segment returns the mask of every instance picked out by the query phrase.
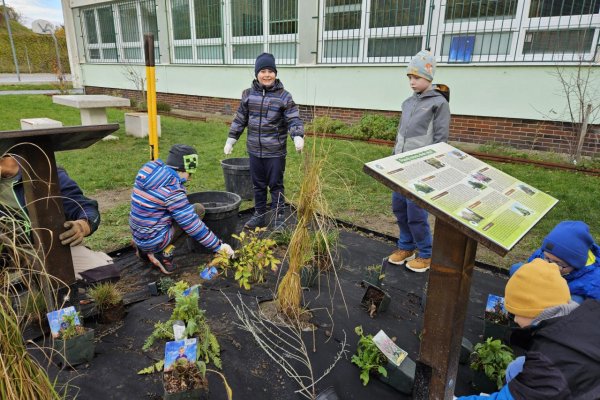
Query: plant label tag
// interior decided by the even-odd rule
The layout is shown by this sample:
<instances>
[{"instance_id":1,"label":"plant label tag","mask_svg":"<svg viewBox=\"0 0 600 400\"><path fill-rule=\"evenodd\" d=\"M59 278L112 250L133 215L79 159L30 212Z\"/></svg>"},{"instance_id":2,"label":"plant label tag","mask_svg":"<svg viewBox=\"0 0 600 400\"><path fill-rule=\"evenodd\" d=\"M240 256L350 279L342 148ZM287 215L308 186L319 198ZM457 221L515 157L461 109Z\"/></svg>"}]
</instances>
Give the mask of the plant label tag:
<instances>
[{"instance_id":1,"label":"plant label tag","mask_svg":"<svg viewBox=\"0 0 600 400\"><path fill-rule=\"evenodd\" d=\"M395 344L387 335L382 329L373 337L373 341L382 353L385 354L389 361L398 366L402 363L407 356L407 352L402 349Z\"/></svg>"}]
</instances>

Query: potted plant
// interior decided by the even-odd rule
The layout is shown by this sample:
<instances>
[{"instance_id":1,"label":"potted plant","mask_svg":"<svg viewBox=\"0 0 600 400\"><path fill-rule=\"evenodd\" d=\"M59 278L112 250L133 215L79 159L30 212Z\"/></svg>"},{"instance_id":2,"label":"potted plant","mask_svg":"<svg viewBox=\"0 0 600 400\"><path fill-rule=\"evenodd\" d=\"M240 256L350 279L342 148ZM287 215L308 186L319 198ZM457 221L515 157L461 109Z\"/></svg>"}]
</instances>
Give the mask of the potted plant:
<instances>
[{"instance_id":1,"label":"potted plant","mask_svg":"<svg viewBox=\"0 0 600 400\"><path fill-rule=\"evenodd\" d=\"M98 284L91 288L88 293L93 300L99 313L101 323L113 323L122 319L125 313L122 293L116 286L114 283L107 282Z\"/></svg>"},{"instance_id":2,"label":"potted plant","mask_svg":"<svg viewBox=\"0 0 600 400\"><path fill-rule=\"evenodd\" d=\"M364 386L368 384L370 379L371 373L376 373L387 377L387 371L385 367L387 363L387 358L379 349L373 340L373 335L364 335L363 332L362 326L355 327L355 332L359 337L356 353L352 356L351 361L361 369L360 378Z\"/></svg>"},{"instance_id":3,"label":"potted plant","mask_svg":"<svg viewBox=\"0 0 600 400\"><path fill-rule=\"evenodd\" d=\"M332 267L335 256L335 251L337 250L339 241L339 231L333 228L329 229L324 229L316 231L312 236L312 244L314 255L314 265L318 266L320 271L326 271Z\"/></svg>"},{"instance_id":4,"label":"potted plant","mask_svg":"<svg viewBox=\"0 0 600 400\"><path fill-rule=\"evenodd\" d=\"M269 267L272 271L276 271L280 262L274 255L272 250L276 244L275 240L268 238L261 238L259 234L267 229L265 228L257 228L253 231L249 232L242 232L238 235L231 236L239 241L239 249L235 251L235 258L230 258L225 254L219 253L212 263L215 266L222 268L226 276L229 270L234 270L234 279L238 282L240 287L249 290L252 284L265 282L265 270Z\"/></svg>"},{"instance_id":5,"label":"potted plant","mask_svg":"<svg viewBox=\"0 0 600 400\"><path fill-rule=\"evenodd\" d=\"M212 333L205 316L205 312L198 306L199 296L198 291L190 291L188 295L183 295L189 285L183 285L180 281L170 288L169 292L175 296L175 306L172 314L168 321L161 322L157 322L152 333L146 340L143 346L143 350L147 350L153 345L156 340L161 339L174 340L173 323L181 321L185 324L184 337L189 338L198 337L198 359L202 359L205 363L212 362L217 368L221 368L220 350L220 346L215 335Z\"/></svg>"},{"instance_id":6,"label":"potted plant","mask_svg":"<svg viewBox=\"0 0 600 400\"><path fill-rule=\"evenodd\" d=\"M152 296L157 296L161 294L166 294L169 288L175 284L174 280L168 277L164 277L159 280L148 284L148 288Z\"/></svg>"},{"instance_id":7,"label":"potted plant","mask_svg":"<svg viewBox=\"0 0 600 400\"><path fill-rule=\"evenodd\" d=\"M68 308L55 311L48 313L48 318L50 325L53 339L53 348L61 357L65 363L73 366L91 361L94 355L94 330L85 328L81 325L79 315L75 310L73 306Z\"/></svg>"},{"instance_id":8,"label":"potted plant","mask_svg":"<svg viewBox=\"0 0 600 400\"><path fill-rule=\"evenodd\" d=\"M379 287L380 286L385 276L385 269L384 264L374 264L367 267L363 281L366 285L366 283Z\"/></svg>"},{"instance_id":9,"label":"potted plant","mask_svg":"<svg viewBox=\"0 0 600 400\"><path fill-rule=\"evenodd\" d=\"M499 339L506 343L508 343L510 337L511 329L509 314L508 313L504 306L504 299L505 298L491 294L488 297L484 314L484 332L483 337L484 339L491 338Z\"/></svg>"},{"instance_id":10,"label":"potted plant","mask_svg":"<svg viewBox=\"0 0 600 400\"><path fill-rule=\"evenodd\" d=\"M476 344L474 348L474 352L471 355L471 359L470 368L474 371L473 384L476 390L486 393L491 393L495 392L503 386L507 366L514 358L513 351L498 339L488 338L485 342Z\"/></svg>"},{"instance_id":11,"label":"potted plant","mask_svg":"<svg viewBox=\"0 0 600 400\"><path fill-rule=\"evenodd\" d=\"M208 383L206 377L206 364L202 361L197 361L197 342L195 338L191 339L168 342L165 347L165 357L163 378L164 394L164 400L203 399L208 399Z\"/></svg>"},{"instance_id":12,"label":"potted plant","mask_svg":"<svg viewBox=\"0 0 600 400\"><path fill-rule=\"evenodd\" d=\"M372 318L378 314L385 311L388 307L391 300L391 298L388 293L376 286L368 283L365 293L361 301L361 305L363 306Z\"/></svg>"}]
</instances>

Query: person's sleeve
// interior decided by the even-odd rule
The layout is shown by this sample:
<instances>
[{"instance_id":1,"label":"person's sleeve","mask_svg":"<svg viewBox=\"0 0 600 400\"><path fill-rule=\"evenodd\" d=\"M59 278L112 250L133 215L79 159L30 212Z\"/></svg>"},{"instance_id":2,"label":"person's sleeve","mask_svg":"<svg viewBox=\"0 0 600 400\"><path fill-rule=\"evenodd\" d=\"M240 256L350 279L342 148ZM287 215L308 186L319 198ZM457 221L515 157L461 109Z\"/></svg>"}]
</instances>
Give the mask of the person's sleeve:
<instances>
[{"instance_id":1,"label":"person's sleeve","mask_svg":"<svg viewBox=\"0 0 600 400\"><path fill-rule=\"evenodd\" d=\"M514 400L514 398L511 394L509 390L508 385L505 385L500 391L489 395L490 396L484 395L480 395L462 396L457 398L457 400Z\"/></svg>"},{"instance_id":2,"label":"person's sleeve","mask_svg":"<svg viewBox=\"0 0 600 400\"><path fill-rule=\"evenodd\" d=\"M528 258L527 262L530 262L537 258L539 258L543 259L544 257L543 251L541 249L537 249L536 251L532 253L530 257Z\"/></svg>"},{"instance_id":3,"label":"person's sleeve","mask_svg":"<svg viewBox=\"0 0 600 400\"><path fill-rule=\"evenodd\" d=\"M205 247L213 251L217 251L220 247L222 242L205 224L194 211L194 207L190 204L184 191L178 189L166 198L166 206L175 221L188 235L196 240Z\"/></svg>"},{"instance_id":4,"label":"person's sleeve","mask_svg":"<svg viewBox=\"0 0 600 400\"><path fill-rule=\"evenodd\" d=\"M511 394L515 400L533 400L542 399L565 400L573 398L567 382L561 371L543 353L530 351L526 355L525 361L522 371L506 385L509 389Z\"/></svg>"},{"instance_id":5,"label":"person's sleeve","mask_svg":"<svg viewBox=\"0 0 600 400\"><path fill-rule=\"evenodd\" d=\"M292 139L297 136L302 137L304 136L304 125L300 117L299 109L297 105L292 98L291 94L287 93L286 101L285 105L284 116L290 136Z\"/></svg>"},{"instance_id":6,"label":"person's sleeve","mask_svg":"<svg viewBox=\"0 0 600 400\"><path fill-rule=\"evenodd\" d=\"M248 102L250 90L246 89L242 94L241 101L235 116L232 122L229 132L228 137L238 140L246 127L248 123L249 113Z\"/></svg>"},{"instance_id":7,"label":"person's sleeve","mask_svg":"<svg viewBox=\"0 0 600 400\"><path fill-rule=\"evenodd\" d=\"M451 116L448 102L444 100L437 108L434 115L433 122L433 143L447 142L449 134L450 120Z\"/></svg>"},{"instance_id":8,"label":"person's sleeve","mask_svg":"<svg viewBox=\"0 0 600 400\"><path fill-rule=\"evenodd\" d=\"M91 230L90 235L98 229L100 222L100 215L98 207L98 202L83 195L83 192L74 180L70 178L66 171L62 168L58 167L57 171L59 183L60 191L63 198L63 205L66 221L72 221L82 219L88 220Z\"/></svg>"}]
</instances>

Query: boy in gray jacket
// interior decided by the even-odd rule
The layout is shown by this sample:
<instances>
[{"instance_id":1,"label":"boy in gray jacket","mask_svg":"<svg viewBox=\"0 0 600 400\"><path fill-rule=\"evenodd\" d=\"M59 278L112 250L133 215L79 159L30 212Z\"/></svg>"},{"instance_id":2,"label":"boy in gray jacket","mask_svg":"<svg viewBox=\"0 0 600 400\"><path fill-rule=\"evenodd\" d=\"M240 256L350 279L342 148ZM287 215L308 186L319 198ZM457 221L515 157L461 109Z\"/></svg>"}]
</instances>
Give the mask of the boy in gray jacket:
<instances>
[{"instance_id":1,"label":"boy in gray jacket","mask_svg":"<svg viewBox=\"0 0 600 400\"><path fill-rule=\"evenodd\" d=\"M407 68L407 74L410 86L415 93L403 102L401 121L398 131L394 151L394 155L432 144L447 141L449 132L450 114L448 101L437 86L432 84L436 66L435 58L429 51L423 50L414 56ZM396 217L400 232L397 244L398 249L387 259L390 263L400 265L405 264L408 269L417 272L425 272L431 267L432 241L427 212L399 193L395 192L392 195L392 209Z\"/></svg>"}]
</instances>

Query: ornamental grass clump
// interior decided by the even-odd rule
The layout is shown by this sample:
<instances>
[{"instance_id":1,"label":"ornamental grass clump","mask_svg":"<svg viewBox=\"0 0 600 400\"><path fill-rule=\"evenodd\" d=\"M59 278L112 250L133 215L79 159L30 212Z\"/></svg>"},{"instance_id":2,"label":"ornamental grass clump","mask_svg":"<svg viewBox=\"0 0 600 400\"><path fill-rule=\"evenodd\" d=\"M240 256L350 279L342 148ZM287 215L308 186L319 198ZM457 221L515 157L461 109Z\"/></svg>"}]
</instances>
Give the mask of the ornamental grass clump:
<instances>
[{"instance_id":1,"label":"ornamental grass clump","mask_svg":"<svg viewBox=\"0 0 600 400\"><path fill-rule=\"evenodd\" d=\"M292 235L288 248L289 268L278 288L277 298L279 310L288 316L292 317L300 314L301 304L301 288L300 273L307 259L311 259L313 254L313 247L312 238L309 228L315 219L316 214L320 211L319 203L322 199L321 175L326 159L317 156L316 146L313 141L313 147L304 154L303 167L304 172L297 207L297 223Z\"/></svg>"},{"instance_id":2,"label":"ornamental grass clump","mask_svg":"<svg viewBox=\"0 0 600 400\"><path fill-rule=\"evenodd\" d=\"M0 292L0 399L36 400L50 400L65 398L55 388L53 383L39 363L30 356L26 348L18 322L19 318L6 293Z\"/></svg>"},{"instance_id":3,"label":"ornamental grass clump","mask_svg":"<svg viewBox=\"0 0 600 400\"><path fill-rule=\"evenodd\" d=\"M94 301L97 308L100 313L110 308L118 305L123 302L123 297L121 292L115 284L109 282L97 284L89 290L88 294Z\"/></svg>"}]
</instances>

